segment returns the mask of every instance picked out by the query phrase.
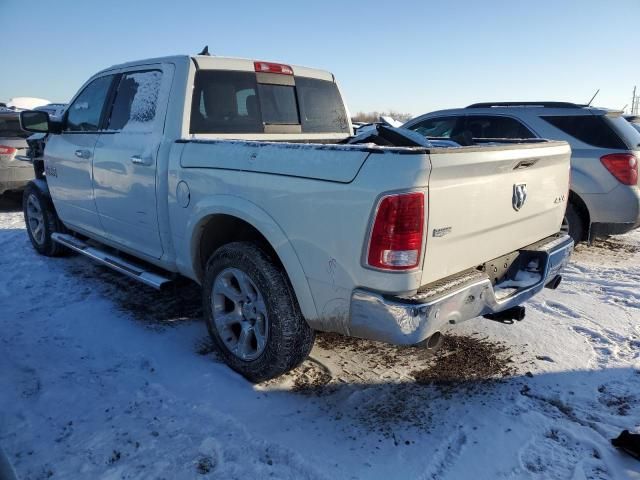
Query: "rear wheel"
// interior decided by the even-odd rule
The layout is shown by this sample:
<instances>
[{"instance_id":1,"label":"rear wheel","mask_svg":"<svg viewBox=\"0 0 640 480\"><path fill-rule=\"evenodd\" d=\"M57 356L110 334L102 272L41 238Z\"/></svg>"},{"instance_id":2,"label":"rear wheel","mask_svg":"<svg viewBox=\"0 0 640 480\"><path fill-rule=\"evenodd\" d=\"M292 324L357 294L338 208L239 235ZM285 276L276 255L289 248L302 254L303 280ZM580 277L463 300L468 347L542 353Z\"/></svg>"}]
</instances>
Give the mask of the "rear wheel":
<instances>
[{"instance_id":1,"label":"rear wheel","mask_svg":"<svg viewBox=\"0 0 640 480\"><path fill-rule=\"evenodd\" d=\"M571 236L576 244L583 241L585 238L585 224L583 219L578 210L573 203L569 203L563 221L561 231Z\"/></svg>"},{"instance_id":2,"label":"rear wheel","mask_svg":"<svg viewBox=\"0 0 640 480\"><path fill-rule=\"evenodd\" d=\"M27 186L23 194L23 213L28 235L34 248L41 254L47 256L60 256L68 253L68 249L54 241L51 237L53 233L63 233L67 231L55 212L52 201L46 196L36 187L30 183Z\"/></svg>"},{"instance_id":3,"label":"rear wheel","mask_svg":"<svg viewBox=\"0 0 640 480\"><path fill-rule=\"evenodd\" d=\"M280 375L296 367L306 359L313 345L315 334L303 318L291 287L282 269L253 243L237 242L223 246L212 255L207 264L203 286L203 306L208 330L216 346L229 366L253 382L260 382Z\"/></svg>"}]
</instances>

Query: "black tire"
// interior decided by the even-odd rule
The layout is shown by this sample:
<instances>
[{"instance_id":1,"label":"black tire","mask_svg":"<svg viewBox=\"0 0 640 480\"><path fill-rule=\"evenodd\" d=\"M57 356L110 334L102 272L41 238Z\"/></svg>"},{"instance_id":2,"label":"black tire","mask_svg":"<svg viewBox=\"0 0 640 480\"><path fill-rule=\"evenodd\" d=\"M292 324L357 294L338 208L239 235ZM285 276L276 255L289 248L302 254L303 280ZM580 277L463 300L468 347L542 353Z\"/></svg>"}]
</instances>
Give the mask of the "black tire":
<instances>
[{"instance_id":1,"label":"black tire","mask_svg":"<svg viewBox=\"0 0 640 480\"><path fill-rule=\"evenodd\" d=\"M24 218L27 231L30 240L35 250L41 254L46 256L53 257L65 255L69 253L68 249L62 245L54 241L51 237L53 233L66 233L66 229L58 217L56 213L50 198L42 193L35 185L29 183L25 189L22 202ZM34 212L34 206L38 207L41 216L36 219ZM36 227L36 224L40 226L41 230Z\"/></svg>"},{"instance_id":2,"label":"black tire","mask_svg":"<svg viewBox=\"0 0 640 480\"><path fill-rule=\"evenodd\" d=\"M282 268L253 243L245 242L234 242L217 249L207 262L203 284L203 311L208 330L218 350L227 364L250 381L256 383L279 376L297 367L308 357L315 339L315 331L311 329L302 315L293 290ZM230 338L231 328L222 333L216 325L214 314L223 317L224 313L214 312L213 301L220 305L219 293L214 300L214 287L217 278L219 283L230 271L243 273L249 278L257 296L263 300L266 315L263 320L267 334L260 353L256 353L257 357L247 360L241 358L227 345L234 340ZM232 303L229 308L237 315L238 307ZM247 318L242 310L241 318L244 323ZM225 334L225 341L220 335Z\"/></svg>"},{"instance_id":3,"label":"black tire","mask_svg":"<svg viewBox=\"0 0 640 480\"><path fill-rule=\"evenodd\" d=\"M569 203L566 211L564 221L563 219L562 231L569 234L573 239L576 244L585 240L586 233L585 230L585 223L579 211L573 203Z\"/></svg>"}]
</instances>

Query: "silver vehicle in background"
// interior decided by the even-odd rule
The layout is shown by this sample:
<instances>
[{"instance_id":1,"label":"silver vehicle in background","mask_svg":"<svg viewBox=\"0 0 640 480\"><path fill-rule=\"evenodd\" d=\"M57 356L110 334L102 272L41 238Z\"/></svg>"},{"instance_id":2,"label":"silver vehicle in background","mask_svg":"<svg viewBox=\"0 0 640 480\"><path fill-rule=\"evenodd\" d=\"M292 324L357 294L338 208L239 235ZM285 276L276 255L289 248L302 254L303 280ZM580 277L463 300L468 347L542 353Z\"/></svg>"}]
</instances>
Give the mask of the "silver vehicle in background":
<instances>
[{"instance_id":1,"label":"silver vehicle in background","mask_svg":"<svg viewBox=\"0 0 640 480\"><path fill-rule=\"evenodd\" d=\"M536 138L568 141L572 148L571 171L571 185L565 227L576 242L627 232L640 226L640 191L638 185L638 162L640 158L640 133L623 117L622 112L564 102L497 102L493 103L477 103L464 108L443 110L429 113L408 121L404 127L418 132L430 139L452 140L461 145L485 144L500 139Z\"/></svg>"},{"instance_id":2,"label":"silver vehicle in background","mask_svg":"<svg viewBox=\"0 0 640 480\"><path fill-rule=\"evenodd\" d=\"M19 121L19 112L13 111L0 111L0 196L7 191L18 190L22 190L26 185L34 176L34 172L32 166L29 162L19 160L19 157L25 156L28 148L27 138L32 134L21 129Z\"/></svg>"},{"instance_id":3,"label":"silver vehicle in background","mask_svg":"<svg viewBox=\"0 0 640 480\"><path fill-rule=\"evenodd\" d=\"M48 113L50 117L61 118L67 106L67 103L50 103L50 104L34 108L33 110L44 111Z\"/></svg>"}]
</instances>

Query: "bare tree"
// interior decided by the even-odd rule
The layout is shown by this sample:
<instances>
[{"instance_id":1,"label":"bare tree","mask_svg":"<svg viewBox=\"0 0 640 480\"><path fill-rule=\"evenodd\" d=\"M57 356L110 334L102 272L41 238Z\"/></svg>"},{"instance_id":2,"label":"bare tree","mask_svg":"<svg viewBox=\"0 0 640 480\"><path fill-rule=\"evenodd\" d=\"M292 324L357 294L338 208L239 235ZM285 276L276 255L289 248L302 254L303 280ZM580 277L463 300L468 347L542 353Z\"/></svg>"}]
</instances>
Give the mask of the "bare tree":
<instances>
[{"instance_id":1,"label":"bare tree","mask_svg":"<svg viewBox=\"0 0 640 480\"><path fill-rule=\"evenodd\" d=\"M392 118L401 122L405 122L411 118L412 118L412 115L407 113L402 113L392 110L386 112L382 111L382 112L375 111L371 112L359 112L352 116L352 121L368 123L377 122L381 116L388 116Z\"/></svg>"}]
</instances>

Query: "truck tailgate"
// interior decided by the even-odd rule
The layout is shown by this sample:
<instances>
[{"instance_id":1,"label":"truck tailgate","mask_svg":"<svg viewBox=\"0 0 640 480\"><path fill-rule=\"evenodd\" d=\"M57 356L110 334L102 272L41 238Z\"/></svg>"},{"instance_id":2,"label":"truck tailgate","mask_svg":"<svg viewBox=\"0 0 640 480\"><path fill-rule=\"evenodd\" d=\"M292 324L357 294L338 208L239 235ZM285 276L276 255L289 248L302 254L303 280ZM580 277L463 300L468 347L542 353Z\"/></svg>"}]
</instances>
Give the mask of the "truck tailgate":
<instances>
[{"instance_id":1,"label":"truck tailgate","mask_svg":"<svg viewBox=\"0 0 640 480\"><path fill-rule=\"evenodd\" d=\"M432 150L430 156L432 169L429 181L427 233L422 281L423 285L478 265L524 247L559 231L566 208L570 170L570 147L564 142L541 143L504 146Z\"/></svg>"}]
</instances>

